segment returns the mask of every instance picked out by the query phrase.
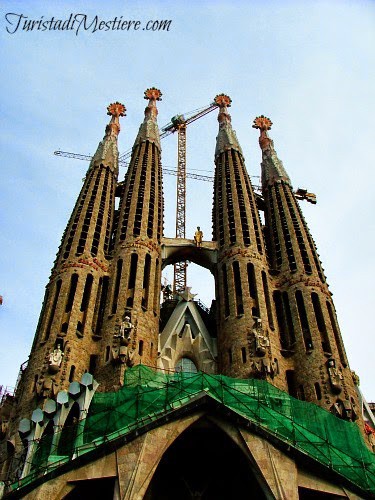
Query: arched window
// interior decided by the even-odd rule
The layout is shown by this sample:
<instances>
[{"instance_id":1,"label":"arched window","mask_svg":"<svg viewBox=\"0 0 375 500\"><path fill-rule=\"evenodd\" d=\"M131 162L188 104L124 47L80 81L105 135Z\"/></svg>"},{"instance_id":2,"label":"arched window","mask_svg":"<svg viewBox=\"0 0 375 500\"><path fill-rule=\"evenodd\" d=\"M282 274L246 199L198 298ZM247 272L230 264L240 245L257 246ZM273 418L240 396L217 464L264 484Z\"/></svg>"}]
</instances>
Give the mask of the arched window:
<instances>
[{"instance_id":1,"label":"arched window","mask_svg":"<svg viewBox=\"0 0 375 500\"><path fill-rule=\"evenodd\" d=\"M189 358L183 357L176 363L175 367L175 371L178 372L184 372L197 373L198 370L194 362Z\"/></svg>"}]
</instances>

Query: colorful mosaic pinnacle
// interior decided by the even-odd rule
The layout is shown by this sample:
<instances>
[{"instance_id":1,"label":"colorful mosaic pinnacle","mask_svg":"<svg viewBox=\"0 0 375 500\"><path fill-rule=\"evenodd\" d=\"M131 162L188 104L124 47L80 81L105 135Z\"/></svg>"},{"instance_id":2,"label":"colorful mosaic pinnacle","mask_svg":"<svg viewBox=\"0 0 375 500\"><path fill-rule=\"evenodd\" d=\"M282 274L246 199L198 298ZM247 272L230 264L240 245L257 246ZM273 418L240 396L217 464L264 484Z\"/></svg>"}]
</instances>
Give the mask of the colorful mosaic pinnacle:
<instances>
[{"instance_id":1,"label":"colorful mosaic pinnacle","mask_svg":"<svg viewBox=\"0 0 375 500\"><path fill-rule=\"evenodd\" d=\"M151 87L144 92L144 99L161 101L162 92L158 89L154 87Z\"/></svg>"},{"instance_id":2,"label":"colorful mosaic pinnacle","mask_svg":"<svg viewBox=\"0 0 375 500\"><path fill-rule=\"evenodd\" d=\"M111 116L117 117L122 116L126 116L126 110L125 106L121 103L117 101L115 103L111 103L107 108L107 114Z\"/></svg>"},{"instance_id":3,"label":"colorful mosaic pinnacle","mask_svg":"<svg viewBox=\"0 0 375 500\"><path fill-rule=\"evenodd\" d=\"M230 107L232 102L232 100L229 96L222 93L222 94L217 95L214 99L214 103L221 107L225 106L226 107Z\"/></svg>"},{"instance_id":4,"label":"colorful mosaic pinnacle","mask_svg":"<svg viewBox=\"0 0 375 500\"><path fill-rule=\"evenodd\" d=\"M254 119L252 127L258 129L262 130L260 131L270 130L272 125L273 125L272 121L267 117L263 116L265 115L260 115Z\"/></svg>"}]
</instances>

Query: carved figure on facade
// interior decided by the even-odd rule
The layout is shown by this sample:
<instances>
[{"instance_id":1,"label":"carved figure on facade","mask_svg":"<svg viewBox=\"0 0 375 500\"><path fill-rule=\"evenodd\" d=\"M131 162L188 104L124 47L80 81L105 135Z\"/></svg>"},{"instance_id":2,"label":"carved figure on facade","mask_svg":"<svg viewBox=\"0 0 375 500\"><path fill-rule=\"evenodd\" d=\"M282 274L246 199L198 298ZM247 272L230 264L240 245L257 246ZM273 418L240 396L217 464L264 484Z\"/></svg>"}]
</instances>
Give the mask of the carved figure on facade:
<instances>
[{"instance_id":1,"label":"carved figure on facade","mask_svg":"<svg viewBox=\"0 0 375 500\"><path fill-rule=\"evenodd\" d=\"M36 385L36 392L38 397L42 399L50 398L53 399L57 395L58 389L58 385L55 381L55 380L49 377L46 378L42 375Z\"/></svg>"},{"instance_id":2,"label":"carved figure on facade","mask_svg":"<svg viewBox=\"0 0 375 500\"><path fill-rule=\"evenodd\" d=\"M253 327L252 331L254 336L255 348L255 355L261 357L265 356L267 349L270 345L269 340L264 334L262 326L262 321L260 318L256 318Z\"/></svg>"},{"instance_id":3,"label":"carved figure on facade","mask_svg":"<svg viewBox=\"0 0 375 500\"><path fill-rule=\"evenodd\" d=\"M60 347L60 344L58 344L50 355L49 354L48 369L49 373L54 374L52 373L57 373L60 369L62 362L64 354Z\"/></svg>"},{"instance_id":4,"label":"carved figure on facade","mask_svg":"<svg viewBox=\"0 0 375 500\"><path fill-rule=\"evenodd\" d=\"M199 226L198 226L196 231L194 235L194 239L195 245L199 248L203 247L202 246L203 237L203 233L200 228Z\"/></svg>"},{"instance_id":5,"label":"carved figure on facade","mask_svg":"<svg viewBox=\"0 0 375 500\"><path fill-rule=\"evenodd\" d=\"M335 360L331 358L331 359L328 360L327 365L328 373L330 381L332 391L336 394L340 394L342 391L342 381L343 377L339 370L336 368L336 364Z\"/></svg>"},{"instance_id":6,"label":"carved figure on facade","mask_svg":"<svg viewBox=\"0 0 375 500\"><path fill-rule=\"evenodd\" d=\"M134 356L134 350L128 347L132 339L131 335L134 329L134 326L131 322L131 318L129 313L125 312L123 316L123 320L119 326L117 327L118 331L114 336L115 339L119 339L119 345L112 350L112 356L114 361L131 366L134 364L132 360Z\"/></svg>"}]
</instances>

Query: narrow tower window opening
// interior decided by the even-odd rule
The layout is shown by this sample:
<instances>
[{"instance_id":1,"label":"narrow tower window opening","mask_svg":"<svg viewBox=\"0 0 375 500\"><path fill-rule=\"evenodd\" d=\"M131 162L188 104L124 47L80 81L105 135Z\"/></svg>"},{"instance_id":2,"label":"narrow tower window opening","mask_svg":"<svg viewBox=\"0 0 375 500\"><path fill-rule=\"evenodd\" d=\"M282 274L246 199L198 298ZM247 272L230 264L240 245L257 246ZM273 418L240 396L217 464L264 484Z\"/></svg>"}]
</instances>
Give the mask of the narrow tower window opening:
<instances>
[{"instance_id":1,"label":"narrow tower window opening","mask_svg":"<svg viewBox=\"0 0 375 500\"><path fill-rule=\"evenodd\" d=\"M241 350L241 355L243 364L244 363L246 363L247 359L246 347L242 347Z\"/></svg>"},{"instance_id":2,"label":"narrow tower window opening","mask_svg":"<svg viewBox=\"0 0 375 500\"><path fill-rule=\"evenodd\" d=\"M97 365L98 356L96 355L90 355L89 367L88 371L90 374L94 374L96 369Z\"/></svg>"},{"instance_id":3,"label":"narrow tower window opening","mask_svg":"<svg viewBox=\"0 0 375 500\"><path fill-rule=\"evenodd\" d=\"M295 378L295 374L294 370L286 370L286 378L288 389L289 394L293 397L297 398L297 392Z\"/></svg>"},{"instance_id":4,"label":"narrow tower window opening","mask_svg":"<svg viewBox=\"0 0 375 500\"><path fill-rule=\"evenodd\" d=\"M128 288L131 289L135 287L136 280L136 276L138 259L138 255L134 253L131 254L130 269L128 285Z\"/></svg>"},{"instance_id":5,"label":"narrow tower window opening","mask_svg":"<svg viewBox=\"0 0 375 500\"><path fill-rule=\"evenodd\" d=\"M73 364L70 369L69 378L69 382L73 382L74 381L75 371L76 368Z\"/></svg>"},{"instance_id":6,"label":"narrow tower window opening","mask_svg":"<svg viewBox=\"0 0 375 500\"><path fill-rule=\"evenodd\" d=\"M70 288L68 297L66 305L65 312L70 312L72 308L76 291L77 287L78 279L78 275L74 273L71 277Z\"/></svg>"},{"instance_id":7,"label":"narrow tower window opening","mask_svg":"<svg viewBox=\"0 0 375 500\"><path fill-rule=\"evenodd\" d=\"M93 275L89 274L86 279L86 281L81 304L80 310L84 313L87 309L91 293L92 286L93 282Z\"/></svg>"},{"instance_id":8,"label":"narrow tower window opening","mask_svg":"<svg viewBox=\"0 0 375 500\"><path fill-rule=\"evenodd\" d=\"M112 314L115 314L117 310L117 305L120 287L122 270L123 262L120 258L117 262L116 270L116 274L114 290L112 304Z\"/></svg>"},{"instance_id":9,"label":"narrow tower window opening","mask_svg":"<svg viewBox=\"0 0 375 500\"><path fill-rule=\"evenodd\" d=\"M324 352L331 353L331 348L327 332L326 326L323 315L319 298L317 294L314 291L311 295L314 310L316 321L321 337L322 344L322 348Z\"/></svg>"},{"instance_id":10,"label":"narrow tower window opening","mask_svg":"<svg viewBox=\"0 0 375 500\"><path fill-rule=\"evenodd\" d=\"M103 322L105 306L108 293L109 281L109 276L105 276L99 279L99 285L97 293L95 309L96 320L95 325L94 331L98 336L100 333Z\"/></svg>"},{"instance_id":11,"label":"narrow tower window opening","mask_svg":"<svg viewBox=\"0 0 375 500\"><path fill-rule=\"evenodd\" d=\"M258 300L256 281L255 275L254 266L252 263L248 263L247 266L247 273L250 297L255 300Z\"/></svg>"},{"instance_id":12,"label":"narrow tower window opening","mask_svg":"<svg viewBox=\"0 0 375 500\"><path fill-rule=\"evenodd\" d=\"M144 341L143 340L139 340L138 351L139 356L142 356L143 354Z\"/></svg>"},{"instance_id":13,"label":"narrow tower window opening","mask_svg":"<svg viewBox=\"0 0 375 500\"><path fill-rule=\"evenodd\" d=\"M52 306L49 315L47 326L45 332L44 340L48 339L51 333L51 329L53 321L56 311L57 303L59 298L62 282L62 280L58 280L56 283L55 293Z\"/></svg>"},{"instance_id":14,"label":"narrow tower window opening","mask_svg":"<svg viewBox=\"0 0 375 500\"><path fill-rule=\"evenodd\" d=\"M335 339L336 344L341 362L345 368L348 364L346 356L341 337L338 327L336 318L331 303L327 301L326 303L330 319L331 324Z\"/></svg>"},{"instance_id":15,"label":"narrow tower window opening","mask_svg":"<svg viewBox=\"0 0 375 500\"><path fill-rule=\"evenodd\" d=\"M313 344L306 311L303 296L301 291L297 290L295 294L300 322L302 330L303 338L305 346L307 352L313 350Z\"/></svg>"},{"instance_id":16,"label":"narrow tower window opening","mask_svg":"<svg viewBox=\"0 0 375 500\"><path fill-rule=\"evenodd\" d=\"M317 382L315 382L314 386L317 400L321 400L322 398L322 394L320 384Z\"/></svg>"},{"instance_id":17,"label":"narrow tower window opening","mask_svg":"<svg viewBox=\"0 0 375 500\"><path fill-rule=\"evenodd\" d=\"M241 282L240 269L239 263L236 261L232 263L233 270L234 282L235 286L236 300L237 315L243 315L244 313L243 301L242 292Z\"/></svg>"},{"instance_id":18,"label":"narrow tower window opening","mask_svg":"<svg viewBox=\"0 0 375 500\"><path fill-rule=\"evenodd\" d=\"M108 362L110 357L110 346L106 346L105 355L105 362Z\"/></svg>"},{"instance_id":19,"label":"narrow tower window opening","mask_svg":"<svg viewBox=\"0 0 375 500\"><path fill-rule=\"evenodd\" d=\"M143 287L142 308L145 310L149 309L148 308L149 288L150 280L151 260L151 256L148 254L146 254L143 281Z\"/></svg>"},{"instance_id":20,"label":"narrow tower window opening","mask_svg":"<svg viewBox=\"0 0 375 500\"><path fill-rule=\"evenodd\" d=\"M266 305L267 315L269 327L274 330L274 323L273 318L272 309L269 292L268 282L267 277L265 271L262 271L262 281L264 294Z\"/></svg>"},{"instance_id":21,"label":"narrow tower window opening","mask_svg":"<svg viewBox=\"0 0 375 500\"><path fill-rule=\"evenodd\" d=\"M228 287L227 273L227 269L225 264L223 264L222 269L223 280L224 298L224 316L225 318L229 316L230 314L229 300Z\"/></svg>"},{"instance_id":22,"label":"narrow tower window opening","mask_svg":"<svg viewBox=\"0 0 375 500\"><path fill-rule=\"evenodd\" d=\"M287 327L289 341L289 345L292 346L294 345L296 340L295 337L294 327L290 306L288 294L287 292L283 292L282 294L282 298L285 315Z\"/></svg>"},{"instance_id":23,"label":"narrow tower window opening","mask_svg":"<svg viewBox=\"0 0 375 500\"><path fill-rule=\"evenodd\" d=\"M273 297L276 311L276 315L279 333L280 341L282 349L290 349L290 344L288 332L287 324L285 316L281 292L276 290L273 294Z\"/></svg>"}]
</instances>

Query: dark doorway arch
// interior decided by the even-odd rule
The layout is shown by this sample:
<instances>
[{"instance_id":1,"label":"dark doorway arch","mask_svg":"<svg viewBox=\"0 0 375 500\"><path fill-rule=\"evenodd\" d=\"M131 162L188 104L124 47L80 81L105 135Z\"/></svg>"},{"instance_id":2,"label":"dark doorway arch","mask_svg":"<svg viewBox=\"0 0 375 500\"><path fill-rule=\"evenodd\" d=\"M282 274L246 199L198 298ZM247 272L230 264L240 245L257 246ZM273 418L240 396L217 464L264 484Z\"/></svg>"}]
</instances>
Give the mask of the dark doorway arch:
<instances>
[{"instance_id":1,"label":"dark doorway arch","mask_svg":"<svg viewBox=\"0 0 375 500\"><path fill-rule=\"evenodd\" d=\"M228 437L226 433L204 418L189 428L174 441L162 458L146 492L144 500L182 500L199 499L204 500L251 499L262 500L266 497L247 458L241 449Z\"/></svg>"},{"instance_id":2,"label":"dark doorway arch","mask_svg":"<svg viewBox=\"0 0 375 500\"><path fill-rule=\"evenodd\" d=\"M59 441L57 449L57 455L70 456L74 453L75 440L77 435L78 424L80 416L80 410L79 406L76 401L72 406L66 419L64 425L59 437Z\"/></svg>"}]
</instances>

